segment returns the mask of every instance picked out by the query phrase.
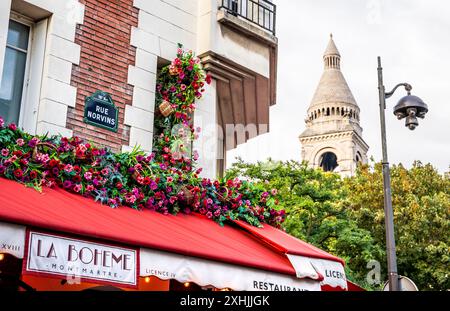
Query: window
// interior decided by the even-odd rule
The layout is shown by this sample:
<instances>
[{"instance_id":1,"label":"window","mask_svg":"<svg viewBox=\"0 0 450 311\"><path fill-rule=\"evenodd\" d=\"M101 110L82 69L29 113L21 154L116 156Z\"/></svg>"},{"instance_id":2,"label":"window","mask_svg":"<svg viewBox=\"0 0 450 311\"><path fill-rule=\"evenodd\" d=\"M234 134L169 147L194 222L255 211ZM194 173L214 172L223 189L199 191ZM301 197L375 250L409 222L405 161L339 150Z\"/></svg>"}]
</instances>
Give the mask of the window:
<instances>
[{"instance_id":1,"label":"window","mask_svg":"<svg viewBox=\"0 0 450 311\"><path fill-rule=\"evenodd\" d=\"M17 124L19 120L20 112L22 104L22 100L25 81L25 75L27 64L30 35L30 26L11 20L10 20L9 24L3 71L2 76L2 80L0 88L0 115L4 118L7 123L13 122Z\"/></svg>"},{"instance_id":2,"label":"window","mask_svg":"<svg viewBox=\"0 0 450 311\"><path fill-rule=\"evenodd\" d=\"M356 154L356 159L355 159L357 163L361 163L362 161L362 157L360 152L358 150Z\"/></svg>"},{"instance_id":3,"label":"window","mask_svg":"<svg viewBox=\"0 0 450 311\"><path fill-rule=\"evenodd\" d=\"M337 166L338 166L337 159L336 155L334 153L330 152L325 152L320 158L319 166L325 171L334 171Z\"/></svg>"}]
</instances>

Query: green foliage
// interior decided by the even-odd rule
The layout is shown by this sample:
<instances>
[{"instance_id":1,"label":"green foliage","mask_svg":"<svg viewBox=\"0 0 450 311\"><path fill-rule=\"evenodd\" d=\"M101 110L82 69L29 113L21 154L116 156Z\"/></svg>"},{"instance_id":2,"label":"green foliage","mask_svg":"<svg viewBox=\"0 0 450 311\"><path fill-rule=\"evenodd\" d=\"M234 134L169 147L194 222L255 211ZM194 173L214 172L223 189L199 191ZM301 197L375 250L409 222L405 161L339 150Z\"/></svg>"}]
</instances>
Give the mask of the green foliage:
<instances>
[{"instance_id":1,"label":"green foliage","mask_svg":"<svg viewBox=\"0 0 450 311\"><path fill-rule=\"evenodd\" d=\"M429 164L424 165L420 162L415 162L409 170L400 165L394 165L391 170L392 199L393 203L398 270L400 274L410 277L417 285L420 290L445 290L450 288L449 270L450 266L450 174L439 174L433 166ZM357 221L358 226L370 231L377 244L385 248L384 214L383 201L382 171L381 164L377 163L372 167L364 166L359 169L357 175L344 181L345 187L350 195L346 200L352 213L351 217ZM384 254L375 257L380 261L383 271L386 271L386 260Z\"/></svg>"},{"instance_id":2,"label":"green foliage","mask_svg":"<svg viewBox=\"0 0 450 311\"><path fill-rule=\"evenodd\" d=\"M379 286L367 284L366 277L368 272L367 263L371 260L379 261L382 268L381 281L386 280L385 228L384 224L383 191L381 164L360 167L354 177L342 179L336 174L309 168L306 164L293 161L283 162L268 161L248 164L239 159L227 173L227 178L239 177L254 181L269 191L274 188L279 189L275 199L279 200L279 206L287 211L287 218L283 225L287 232L320 248L344 259L347 263L346 272L349 279L369 289L378 289ZM449 174L441 175L430 164L424 165L417 161L409 171L400 165L392 167L391 173L399 274L412 278L421 290L444 290L450 288L448 273L450 265L449 246L450 219Z\"/></svg>"}]
</instances>

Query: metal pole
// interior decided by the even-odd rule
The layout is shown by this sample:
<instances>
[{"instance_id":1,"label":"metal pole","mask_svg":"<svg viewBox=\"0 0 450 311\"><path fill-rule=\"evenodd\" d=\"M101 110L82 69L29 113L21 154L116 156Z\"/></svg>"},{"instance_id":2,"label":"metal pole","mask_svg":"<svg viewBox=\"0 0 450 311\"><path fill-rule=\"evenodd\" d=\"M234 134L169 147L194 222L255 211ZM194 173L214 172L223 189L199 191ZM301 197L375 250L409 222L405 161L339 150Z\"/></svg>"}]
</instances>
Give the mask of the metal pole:
<instances>
[{"instance_id":1,"label":"metal pole","mask_svg":"<svg viewBox=\"0 0 450 311\"><path fill-rule=\"evenodd\" d=\"M381 62L381 58L378 56L378 80L379 98L380 114L381 132L382 154L382 166L383 180L384 202L386 237L386 246L388 266L389 287L391 291L398 291L399 289L396 254L396 250L394 232L393 213L391 193L390 172L387 154L386 134L385 113L385 90L383 82Z\"/></svg>"}]
</instances>

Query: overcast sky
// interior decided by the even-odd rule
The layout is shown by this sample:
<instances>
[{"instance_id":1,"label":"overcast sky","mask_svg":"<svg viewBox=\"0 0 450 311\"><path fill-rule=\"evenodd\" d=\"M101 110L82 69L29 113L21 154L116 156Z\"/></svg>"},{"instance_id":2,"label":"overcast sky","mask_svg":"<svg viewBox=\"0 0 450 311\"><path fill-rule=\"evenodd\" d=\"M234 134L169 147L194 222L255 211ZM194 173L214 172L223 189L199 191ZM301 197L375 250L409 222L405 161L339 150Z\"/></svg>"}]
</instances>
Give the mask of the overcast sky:
<instances>
[{"instance_id":1,"label":"overcast sky","mask_svg":"<svg viewBox=\"0 0 450 311\"><path fill-rule=\"evenodd\" d=\"M292 159L301 160L300 143L297 136L305 129L304 117L323 70L322 56L331 32L341 55L341 69L361 110L361 125L363 129L363 137L370 147L368 154L381 161L380 129L377 82L377 56L381 55L386 89L390 91L397 83L407 82L413 85L412 93L422 98L428 105L429 111L424 120L419 119L419 127L413 132L404 127L404 120L398 121L391 111L399 99L406 94L401 88L388 101L386 110L389 163L402 163L408 167L416 159L434 164L441 172L448 171L450 161L450 1L438 0L277 0L277 36L279 40L277 104L270 111L270 133L256 138L228 153L228 162L237 155L248 161L264 160L268 157L283 160Z\"/></svg>"}]
</instances>

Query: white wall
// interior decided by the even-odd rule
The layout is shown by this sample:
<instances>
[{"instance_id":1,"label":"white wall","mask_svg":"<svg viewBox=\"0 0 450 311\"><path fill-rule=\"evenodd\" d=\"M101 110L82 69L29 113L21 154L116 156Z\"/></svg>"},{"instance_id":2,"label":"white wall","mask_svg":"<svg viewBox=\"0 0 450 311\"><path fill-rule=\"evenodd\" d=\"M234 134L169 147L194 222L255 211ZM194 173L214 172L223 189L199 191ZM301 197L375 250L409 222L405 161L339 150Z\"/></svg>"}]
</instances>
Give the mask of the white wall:
<instances>
[{"instance_id":1,"label":"white wall","mask_svg":"<svg viewBox=\"0 0 450 311\"><path fill-rule=\"evenodd\" d=\"M206 88L203 97L197 102L194 118L194 122L195 128L200 127L201 131L198 138L194 143L194 149L199 153L198 166L202 168L201 176L212 178L216 176L217 170L217 159L219 155L218 150L218 137L219 133L218 128L216 94L216 83L214 79L211 84Z\"/></svg>"},{"instance_id":2,"label":"white wall","mask_svg":"<svg viewBox=\"0 0 450 311\"><path fill-rule=\"evenodd\" d=\"M198 17L198 28L202 30L198 33L197 42L197 52L200 54L209 51L215 52L237 63L266 77L270 76L270 52L268 47L237 32L217 22L218 6L218 0L198 0L199 6Z\"/></svg>"}]
</instances>

